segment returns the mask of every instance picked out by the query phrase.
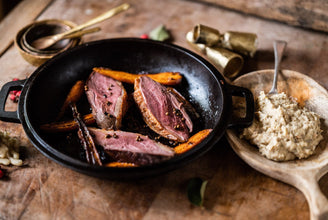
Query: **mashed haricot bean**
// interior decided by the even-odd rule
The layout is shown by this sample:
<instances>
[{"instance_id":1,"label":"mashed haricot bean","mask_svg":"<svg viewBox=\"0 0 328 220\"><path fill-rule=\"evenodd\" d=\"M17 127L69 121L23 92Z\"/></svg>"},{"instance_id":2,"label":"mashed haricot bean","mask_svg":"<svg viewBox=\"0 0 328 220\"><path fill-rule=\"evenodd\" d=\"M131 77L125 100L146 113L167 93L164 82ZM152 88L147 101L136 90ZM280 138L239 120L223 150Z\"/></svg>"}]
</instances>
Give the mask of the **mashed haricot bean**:
<instances>
[{"instance_id":1,"label":"mashed haricot bean","mask_svg":"<svg viewBox=\"0 0 328 220\"><path fill-rule=\"evenodd\" d=\"M296 101L287 97L286 93L280 93L268 96L262 91L256 101L256 109L255 118L252 126L244 129L241 135L241 137L246 139L258 147L261 154L274 161L283 161L306 158L313 154L316 147L323 138L320 126L320 117L316 114L305 108L300 108Z\"/></svg>"}]
</instances>

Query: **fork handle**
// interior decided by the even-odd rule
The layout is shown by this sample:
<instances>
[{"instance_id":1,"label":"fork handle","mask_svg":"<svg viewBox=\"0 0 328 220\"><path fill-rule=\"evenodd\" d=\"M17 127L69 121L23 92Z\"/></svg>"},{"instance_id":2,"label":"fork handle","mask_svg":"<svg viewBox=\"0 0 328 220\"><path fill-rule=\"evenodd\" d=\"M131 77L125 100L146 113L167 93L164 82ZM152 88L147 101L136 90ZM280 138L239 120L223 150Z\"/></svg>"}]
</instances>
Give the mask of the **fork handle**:
<instances>
[{"instance_id":1,"label":"fork handle","mask_svg":"<svg viewBox=\"0 0 328 220\"><path fill-rule=\"evenodd\" d=\"M284 50L287 44L287 42L279 40L275 40L273 45L274 49L275 64L274 71L275 69L273 83L271 90L270 89L269 94L277 93L277 80L280 67L280 65Z\"/></svg>"}]
</instances>

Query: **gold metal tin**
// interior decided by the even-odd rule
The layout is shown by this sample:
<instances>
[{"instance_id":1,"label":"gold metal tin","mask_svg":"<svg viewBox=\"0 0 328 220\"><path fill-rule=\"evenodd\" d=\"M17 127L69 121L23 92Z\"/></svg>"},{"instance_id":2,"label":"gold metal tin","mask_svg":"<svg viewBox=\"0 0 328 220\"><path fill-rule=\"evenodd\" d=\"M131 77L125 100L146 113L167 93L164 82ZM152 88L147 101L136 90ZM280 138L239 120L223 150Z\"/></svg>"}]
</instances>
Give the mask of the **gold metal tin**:
<instances>
[{"instance_id":1,"label":"gold metal tin","mask_svg":"<svg viewBox=\"0 0 328 220\"><path fill-rule=\"evenodd\" d=\"M193 43L197 43L204 44L208 46L210 46L217 45L220 41L221 36L219 31L210 27L201 24L197 24L193 29L193 37L192 39Z\"/></svg>"},{"instance_id":2,"label":"gold metal tin","mask_svg":"<svg viewBox=\"0 0 328 220\"><path fill-rule=\"evenodd\" d=\"M209 60L213 61L212 62L218 69L223 75L231 79L237 76L241 69L242 69L244 61L242 57L238 54L232 52L226 49L218 47L206 47L206 54Z\"/></svg>"},{"instance_id":3,"label":"gold metal tin","mask_svg":"<svg viewBox=\"0 0 328 220\"><path fill-rule=\"evenodd\" d=\"M193 35L194 33L195 32L191 31L187 33L186 37L187 41L189 44L193 49L206 55L209 61L226 77L230 79L231 79L237 76L242 68L244 63L243 57L238 54L223 48L217 47L219 46L210 47L204 44L197 43L193 43Z\"/></svg>"},{"instance_id":4,"label":"gold metal tin","mask_svg":"<svg viewBox=\"0 0 328 220\"><path fill-rule=\"evenodd\" d=\"M197 44L199 43L204 44L209 47L216 46L222 47L244 55L253 57L257 49L258 43L257 39L257 35L252 33L243 32L227 31L226 33L222 34L217 30L207 26L201 24L197 24L192 30L193 34L192 42Z\"/></svg>"},{"instance_id":5,"label":"gold metal tin","mask_svg":"<svg viewBox=\"0 0 328 220\"><path fill-rule=\"evenodd\" d=\"M221 42L222 47L229 49L247 56L253 57L257 49L258 43L256 34L251 33L239 32L229 31L224 33Z\"/></svg>"}]
</instances>

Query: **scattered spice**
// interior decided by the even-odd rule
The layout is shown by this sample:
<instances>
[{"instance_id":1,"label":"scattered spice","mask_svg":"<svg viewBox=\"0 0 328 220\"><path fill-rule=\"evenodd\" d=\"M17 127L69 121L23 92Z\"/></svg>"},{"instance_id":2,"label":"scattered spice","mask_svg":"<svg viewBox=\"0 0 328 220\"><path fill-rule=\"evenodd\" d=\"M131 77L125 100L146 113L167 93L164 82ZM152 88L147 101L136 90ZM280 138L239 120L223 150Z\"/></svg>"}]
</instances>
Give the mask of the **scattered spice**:
<instances>
[{"instance_id":1,"label":"scattered spice","mask_svg":"<svg viewBox=\"0 0 328 220\"><path fill-rule=\"evenodd\" d=\"M142 39L148 39L150 37L146 34L143 34L139 37Z\"/></svg>"},{"instance_id":2,"label":"scattered spice","mask_svg":"<svg viewBox=\"0 0 328 220\"><path fill-rule=\"evenodd\" d=\"M4 175L4 173L2 169L0 169L0 180Z\"/></svg>"},{"instance_id":3,"label":"scattered spice","mask_svg":"<svg viewBox=\"0 0 328 220\"><path fill-rule=\"evenodd\" d=\"M106 136L107 139L111 138L111 136L112 135L108 134Z\"/></svg>"},{"instance_id":4,"label":"scattered spice","mask_svg":"<svg viewBox=\"0 0 328 220\"><path fill-rule=\"evenodd\" d=\"M141 142L143 139L138 135L136 139L136 141Z\"/></svg>"},{"instance_id":5,"label":"scattered spice","mask_svg":"<svg viewBox=\"0 0 328 220\"><path fill-rule=\"evenodd\" d=\"M177 116L182 116L182 114L180 110L178 109L174 109L174 114Z\"/></svg>"},{"instance_id":6,"label":"scattered spice","mask_svg":"<svg viewBox=\"0 0 328 220\"><path fill-rule=\"evenodd\" d=\"M12 90L14 91L10 91L9 99L16 103L17 103L21 94L21 91L19 90ZM15 78L11 81L16 81L20 80L17 78Z\"/></svg>"},{"instance_id":7,"label":"scattered spice","mask_svg":"<svg viewBox=\"0 0 328 220\"><path fill-rule=\"evenodd\" d=\"M113 138L118 138L118 134L117 136L115 132L113 135Z\"/></svg>"},{"instance_id":8,"label":"scattered spice","mask_svg":"<svg viewBox=\"0 0 328 220\"><path fill-rule=\"evenodd\" d=\"M179 130L180 129L180 125L178 124L174 126L174 129Z\"/></svg>"}]
</instances>

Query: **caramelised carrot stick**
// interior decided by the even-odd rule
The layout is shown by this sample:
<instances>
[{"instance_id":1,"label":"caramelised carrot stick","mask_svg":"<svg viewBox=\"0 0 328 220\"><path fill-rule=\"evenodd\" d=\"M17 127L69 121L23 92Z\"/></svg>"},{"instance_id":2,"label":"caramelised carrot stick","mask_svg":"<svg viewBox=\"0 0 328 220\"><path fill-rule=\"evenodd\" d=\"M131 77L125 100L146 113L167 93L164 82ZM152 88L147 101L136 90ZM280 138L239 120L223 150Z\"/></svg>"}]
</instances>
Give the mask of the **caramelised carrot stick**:
<instances>
[{"instance_id":1,"label":"caramelised carrot stick","mask_svg":"<svg viewBox=\"0 0 328 220\"><path fill-rule=\"evenodd\" d=\"M200 143L211 133L212 129L204 129L195 134L191 137L190 137L188 141L179 145L174 148L174 150L176 154L180 154L184 153L188 151Z\"/></svg>"},{"instance_id":2,"label":"caramelised carrot stick","mask_svg":"<svg viewBox=\"0 0 328 220\"><path fill-rule=\"evenodd\" d=\"M72 119L73 120L62 121L45 124L44 124L40 126L41 130L47 132L51 133L62 132L66 132L76 130L78 129L78 125L76 121ZM90 125L96 122L92 114L91 113L83 116L82 115L82 119L86 125Z\"/></svg>"},{"instance_id":3,"label":"caramelised carrot stick","mask_svg":"<svg viewBox=\"0 0 328 220\"><path fill-rule=\"evenodd\" d=\"M122 162L110 162L104 165L107 167L136 167L138 166L132 163Z\"/></svg>"},{"instance_id":4,"label":"caramelised carrot stick","mask_svg":"<svg viewBox=\"0 0 328 220\"><path fill-rule=\"evenodd\" d=\"M132 84L134 83L135 79L141 76L141 74L134 74L121 71L117 71L106 68L98 67L94 67L93 70L99 73L107 76L119 81ZM147 76L160 83L164 85L176 85L180 83L182 79L182 75L178 72L160 72L162 73L148 74L142 74L143 76Z\"/></svg>"},{"instance_id":5,"label":"caramelised carrot stick","mask_svg":"<svg viewBox=\"0 0 328 220\"><path fill-rule=\"evenodd\" d=\"M56 119L57 122L64 114L67 109L71 103L76 103L81 97L84 91L84 81L82 80L78 80L71 89L63 104L61 109Z\"/></svg>"}]
</instances>

